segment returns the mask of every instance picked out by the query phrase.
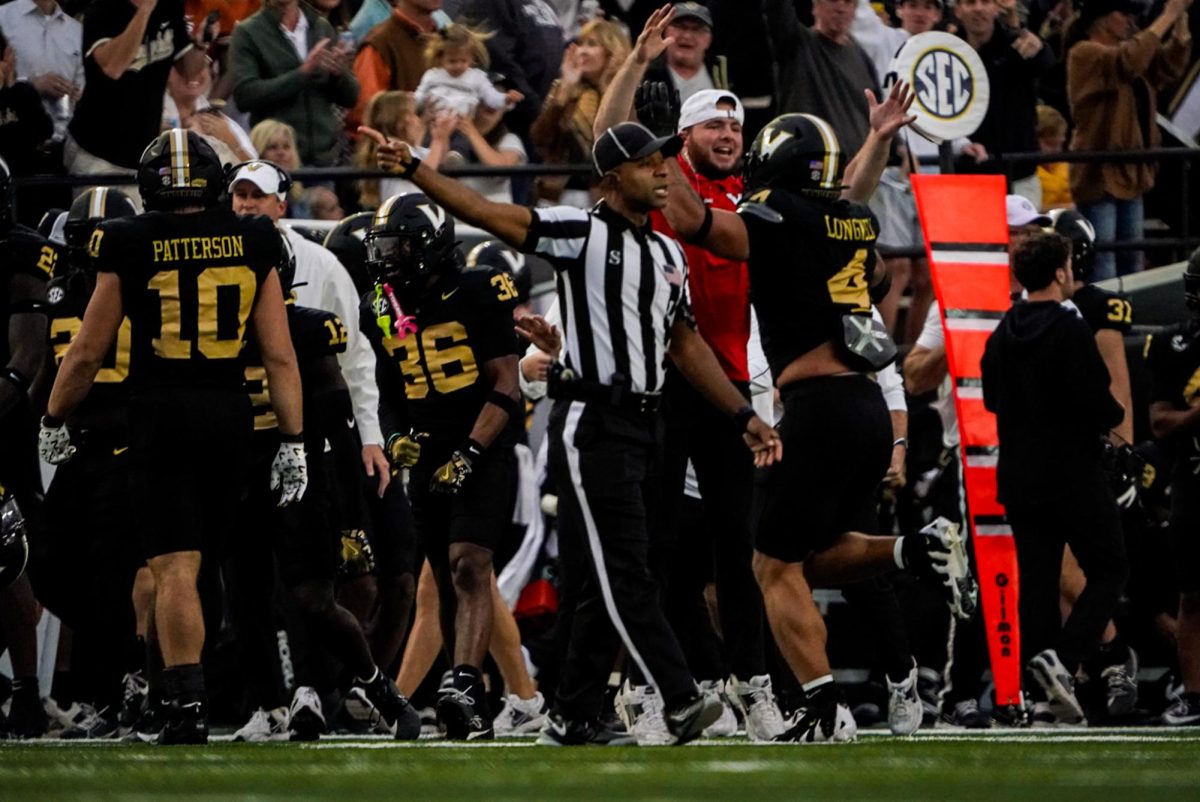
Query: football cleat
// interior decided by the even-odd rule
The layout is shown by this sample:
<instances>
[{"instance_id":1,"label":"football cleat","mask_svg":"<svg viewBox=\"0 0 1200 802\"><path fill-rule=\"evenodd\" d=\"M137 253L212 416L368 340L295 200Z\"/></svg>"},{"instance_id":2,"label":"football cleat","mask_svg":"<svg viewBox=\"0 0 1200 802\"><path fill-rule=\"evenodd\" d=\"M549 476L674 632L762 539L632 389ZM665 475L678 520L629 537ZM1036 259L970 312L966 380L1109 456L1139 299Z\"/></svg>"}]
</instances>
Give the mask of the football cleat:
<instances>
[{"instance_id":1,"label":"football cleat","mask_svg":"<svg viewBox=\"0 0 1200 802\"><path fill-rule=\"evenodd\" d=\"M724 682L709 680L698 683L702 694L710 695L718 699L722 705L721 715L716 721L704 730L703 735L708 738L736 736L738 729L738 719L730 701L726 696L723 690Z\"/></svg>"},{"instance_id":2,"label":"football cleat","mask_svg":"<svg viewBox=\"0 0 1200 802\"><path fill-rule=\"evenodd\" d=\"M497 737L538 734L546 723L547 707L543 696L539 691L532 698L524 700L514 694L508 694L505 698L504 704L500 712L493 721L493 730Z\"/></svg>"},{"instance_id":3,"label":"football cleat","mask_svg":"<svg viewBox=\"0 0 1200 802\"><path fill-rule=\"evenodd\" d=\"M1124 662L1106 667L1100 673L1106 687L1106 707L1109 716L1118 717L1130 715L1136 710L1138 699L1137 677L1138 673L1138 657L1132 648L1127 648L1128 656Z\"/></svg>"},{"instance_id":4,"label":"football cleat","mask_svg":"<svg viewBox=\"0 0 1200 802\"><path fill-rule=\"evenodd\" d=\"M482 707L485 702L482 698L476 699L479 689L466 690L455 687L439 689L436 706L438 721L444 726L447 737L453 740L471 741L478 740L490 740L494 738L492 722L484 717Z\"/></svg>"},{"instance_id":5,"label":"football cleat","mask_svg":"<svg viewBox=\"0 0 1200 802\"><path fill-rule=\"evenodd\" d=\"M84 703L79 703L84 715L76 723L62 731L59 736L64 739L75 740L90 740L114 738L118 735L119 725L115 718L107 715L107 708L98 711L91 705Z\"/></svg>"},{"instance_id":6,"label":"football cleat","mask_svg":"<svg viewBox=\"0 0 1200 802\"><path fill-rule=\"evenodd\" d=\"M967 620L974 614L978 601L978 585L970 570L965 541L961 535L959 526L943 517L938 517L915 536L904 537L901 544L901 557L904 565L920 575L935 581L942 586L949 608L957 618Z\"/></svg>"},{"instance_id":7,"label":"football cleat","mask_svg":"<svg viewBox=\"0 0 1200 802\"><path fill-rule=\"evenodd\" d=\"M366 683L356 680L354 686L361 688L365 697L378 713L385 727L385 731L390 734L397 740L414 740L419 737L421 729L420 715L399 691L394 682L381 671L377 670L374 679Z\"/></svg>"},{"instance_id":8,"label":"football cleat","mask_svg":"<svg viewBox=\"0 0 1200 802\"><path fill-rule=\"evenodd\" d=\"M834 683L830 682L809 693L804 707L795 714L787 730L774 740L778 742L805 743L828 742L841 743L855 741L857 734L857 725L850 710L842 700L840 692Z\"/></svg>"},{"instance_id":9,"label":"football cleat","mask_svg":"<svg viewBox=\"0 0 1200 802\"><path fill-rule=\"evenodd\" d=\"M315 741L327 731L327 724L323 712L321 700L314 688L307 686L299 686L294 693L293 699L287 714L287 729L290 741Z\"/></svg>"},{"instance_id":10,"label":"football cleat","mask_svg":"<svg viewBox=\"0 0 1200 802\"><path fill-rule=\"evenodd\" d=\"M289 713L288 708L280 707L267 711L260 707L252 715L249 721L234 734L233 741L238 742L264 742L279 738L288 732L288 723Z\"/></svg>"},{"instance_id":11,"label":"football cleat","mask_svg":"<svg viewBox=\"0 0 1200 802\"><path fill-rule=\"evenodd\" d=\"M1163 713L1161 721L1165 726L1180 727L1193 727L1200 726L1200 694L1192 693L1183 693L1176 702Z\"/></svg>"},{"instance_id":12,"label":"football cleat","mask_svg":"<svg viewBox=\"0 0 1200 802\"><path fill-rule=\"evenodd\" d=\"M937 670L923 666L918 668L917 687L917 693L921 700L923 709L922 725L928 727L934 727L938 721L942 708L941 690L942 686L942 678Z\"/></svg>"},{"instance_id":13,"label":"football cleat","mask_svg":"<svg viewBox=\"0 0 1200 802\"><path fill-rule=\"evenodd\" d=\"M914 734L921 726L924 710L922 702L917 692L917 667L915 663L908 676L901 682L895 683L888 677L887 684L889 694L888 705L888 724L892 734L905 736Z\"/></svg>"},{"instance_id":14,"label":"football cleat","mask_svg":"<svg viewBox=\"0 0 1200 802\"><path fill-rule=\"evenodd\" d=\"M537 744L548 746L638 746L637 738L627 731L615 725L593 722L571 721L564 719L556 713L550 713L543 728L539 734Z\"/></svg>"},{"instance_id":15,"label":"football cleat","mask_svg":"<svg viewBox=\"0 0 1200 802\"><path fill-rule=\"evenodd\" d=\"M208 729L206 705L201 700L185 703L176 702L170 706L166 723L155 742L159 745L205 745L208 741Z\"/></svg>"},{"instance_id":16,"label":"football cleat","mask_svg":"<svg viewBox=\"0 0 1200 802\"><path fill-rule=\"evenodd\" d=\"M1075 694L1075 679L1061 662L1053 649L1047 649L1036 655L1030 661L1029 668L1034 678L1046 693L1049 710L1054 716L1058 723L1069 724L1079 724L1085 722L1083 710Z\"/></svg>"},{"instance_id":17,"label":"football cleat","mask_svg":"<svg viewBox=\"0 0 1200 802\"><path fill-rule=\"evenodd\" d=\"M647 685L633 685L627 678L616 696L614 702L618 716L627 731L637 739L638 746L670 745L674 740L668 730L663 714L663 701L655 689Z\"/></svg>"},{"instance_id":18,"label":"football cleat","mask_svg":"<svg viewBox=\"0 0 1200 802\"><path fill-rule=\"evenodd\" d=\"M50 717L36 689L15 689L10 702L7 727L10 733L19 738L26 739L39 738L46 734L50 723Z\"/></svg>"},{"instance_id":19,"label":"football cleat","mask_svg":"<svg viewBox=\"0 0 1200 802\"><path fill-rule=\"evenodd\" d=\"M784 732L786 726L774 693L770 676L765 674L751 677L745 683L732 675L726 686L726 695L741 711L744 719L746 734L749 740L756 742L764 742L771 741Z\"/></svg>"},{"instance_id":20,"label":"football cleat","mask_svg":"<svg viewBox=\"0 0 1200 802\"><path fill-rule=\"evenodd\" d=\"M149 684L141 671L126 673L123 680L123 689L122 704L117 719L120 726L127 730L133 728L145 710L148 703L149 689Z\"/></svg>"},{"instance_id":21,"label":"football cleat","mask_svg":"<svg viewBox=\"0 0 1200 802\"><path fill-rule=\"evenodd\" d=\"M665 717L666 725L675 745L683 745L699 737L708 727L717 722L725 708L724 703L714 694L699 693L694 699L672 710L666 712Z\"/></svg>"},{"instance_id":22,"label":"football cleat","mask_svg":"<svg viewBox=\"0 0 1200 802\"><path fill-rule=\"evenodd\" d=\"M968 699L956 703L953 708L942 715L942 721L952 727L967 729L991 729L991 721L988 716L981 711L977 699Z\"/></svg>"}]
</instances>

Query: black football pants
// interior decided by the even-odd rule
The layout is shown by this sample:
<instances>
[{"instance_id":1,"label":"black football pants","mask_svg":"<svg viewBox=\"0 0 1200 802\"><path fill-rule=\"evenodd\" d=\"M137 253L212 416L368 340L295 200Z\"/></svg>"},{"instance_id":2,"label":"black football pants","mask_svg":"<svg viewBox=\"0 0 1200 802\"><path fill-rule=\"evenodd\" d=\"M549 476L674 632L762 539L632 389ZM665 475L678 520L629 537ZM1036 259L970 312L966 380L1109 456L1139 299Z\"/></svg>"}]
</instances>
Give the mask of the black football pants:
<instances>
[{"instance_id":1,"label":"black football pants","mask_svg":"<svg viewBox=\"0 0 1200 802\"><path fill-rule=\"evenodd\" d=\"M670 708L696 691L678 642L662 610L657 583L648 567L649 539L661 477L662 422L656 417L635 415L596 404L556 400L549 421L549 465L559 489L560 549L564 562L586 566L578 580L578 595L556 700L559 713L572 720L595 720L600 717L606 683L622 642L649 683L656 686Z\"/></svg>"},{"instance_id":2,"label":"black football pants","mask_svg":"<svg viewBox=\"0 0 1200 802\"><path fill-rule=\"evenodd\" d=\"M1064 666L1072 672L1095 651L1127 581L1128 569L1119 515L1110 487L1097 466L1094 477L1081 477L1076 487L1066 487L1050 501L1010 501L1006 506L1007 518L1013 530L1020 576L1019 603L1022 660L1026 663L1044 649L1054 648ZM1070 546L1086 578L1086 584L1066 621L1060 625L1060 579L1065 544Z\"/></svg>"},{"instance_id":3,"label":"black football pants","mask_svg":"<svg viewBox=\"0 0 1200 802\"><path fill-rule=\"evenodd\" d=\"M661 546L668 569L667 595L671 598L670 610L696 610L700 599L676 599L678 593L694 594L696 578L679 574L711 564L715 582L727 670L743 680L766 673L763 646L763 603L752 569L753 549L749 521L754 475L753 457L732 421L705 399L675 370L667 371L667 422L661 524L665 541ZM695 470L707 533L679 528L686 470L689 457ZM702 559L675 559L676 555L691 549L705 549ZM672 615L672 622L680 633L691 629ZM736 385L748 399L748 384Z\"/></svg>"}]
</instances>

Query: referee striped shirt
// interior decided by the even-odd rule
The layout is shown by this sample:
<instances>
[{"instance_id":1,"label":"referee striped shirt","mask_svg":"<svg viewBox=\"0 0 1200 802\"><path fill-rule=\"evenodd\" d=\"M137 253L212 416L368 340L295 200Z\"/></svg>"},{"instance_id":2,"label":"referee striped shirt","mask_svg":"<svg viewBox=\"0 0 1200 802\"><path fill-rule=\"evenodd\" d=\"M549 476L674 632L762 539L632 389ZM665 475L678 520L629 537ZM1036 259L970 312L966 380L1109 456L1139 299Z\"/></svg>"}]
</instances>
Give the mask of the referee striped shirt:
<instances>
[{"instance_id":1,"label":"referee striped shirt","mask_svg":"<svg viewBox=\"0 0 1200 802\"><path fill-rule=\"evenodd\" d=\"M572 207L532 208L533 220L523 250L545 256L556 269L565 345L565 365L582 379L603 384L625 383L632 392L651 393L662 391L672 325L680 319L692 323L686 288L686 258L678 242L646 225L640 228L602 202L591 212Z\"/></svg>"}]
</instances>

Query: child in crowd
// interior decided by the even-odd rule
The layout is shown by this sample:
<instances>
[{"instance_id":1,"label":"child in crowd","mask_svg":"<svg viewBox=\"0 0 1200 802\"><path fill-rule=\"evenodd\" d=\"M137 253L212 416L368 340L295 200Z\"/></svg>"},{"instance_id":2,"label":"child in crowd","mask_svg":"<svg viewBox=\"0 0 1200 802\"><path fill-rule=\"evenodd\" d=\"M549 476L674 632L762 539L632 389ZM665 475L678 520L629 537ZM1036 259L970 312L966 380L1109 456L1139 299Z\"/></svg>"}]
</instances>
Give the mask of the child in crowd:
<instances>
[{"instance_id":1,"label":"child in crowd","mask_svg":"<svg viewBox=\"0 0 1200 802\"><path fill-rule=\"evenodd\" d=\"M484 43L487 37L455 22L439 33L433 34L426 51L426 60L430 67L423 75L415 94L418 105L422 107L431 104L440 110L452 112L464 118L471 118L480 103L497 110L506 110L524 97L516 90L502 92L494 87L485 70L490 62Z\"/></svg>"},{"instance_id":2,"label":"child in crowd","mask_svg":"<svg viewBox=\"0 0 1200 802\"><path fill-rule=\"evenodd\" d=\"M1069 184L1069 164L1064 162L1038 164L1037 175L1042 188L1042 207L1040 211L1047 212L1054 209L1075 207ZM1037 115L1036 132L1041 152L1046 153L1063 153L1068 131L1067 121L1059 111L1047 105L1038 105L1036 111Z\"/></svg>"}]
</instances>

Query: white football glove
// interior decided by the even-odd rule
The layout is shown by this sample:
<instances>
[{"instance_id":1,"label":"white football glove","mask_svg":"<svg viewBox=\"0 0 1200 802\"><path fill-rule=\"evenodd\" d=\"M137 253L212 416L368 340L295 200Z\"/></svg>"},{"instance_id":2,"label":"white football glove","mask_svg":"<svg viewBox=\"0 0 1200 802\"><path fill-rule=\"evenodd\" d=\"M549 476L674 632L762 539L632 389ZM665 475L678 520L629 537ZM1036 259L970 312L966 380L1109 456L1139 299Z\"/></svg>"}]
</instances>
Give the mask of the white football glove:
<instances>
[{"instance_id":1,"label":"white football glove","mask_svg":"<svg viewBox=\"0 0 1200 802\"><path fill-rule=\"evenodd\" d=\"M71 459L76 452L76 448L70 443L70 434L64 423L58 421L56 426L48 424L47 419L43 418L39 434L39 454L44 461L53 465L59 465Z\"/></svg>"},{"instance_id":2,"label":"white football glove","mask_svg":"<svg viewBox=\"0 0 1200 802\"><path fill-rule=\"evenodd\" d=\"M285 506L302 498L308 483L305 444L301 441L295 442L283 441L280 445L271 467L270 489L282 489L279 506Z\"/></svg>"}]
</instances>

